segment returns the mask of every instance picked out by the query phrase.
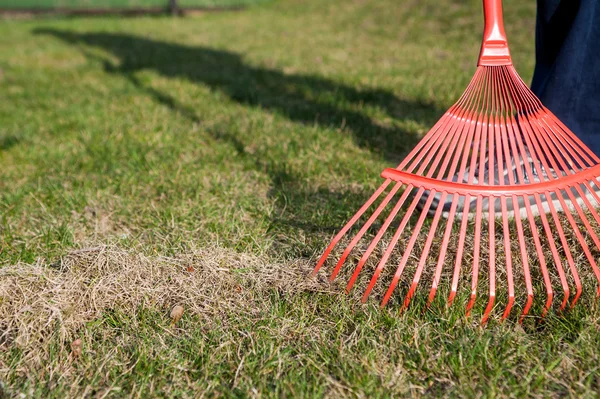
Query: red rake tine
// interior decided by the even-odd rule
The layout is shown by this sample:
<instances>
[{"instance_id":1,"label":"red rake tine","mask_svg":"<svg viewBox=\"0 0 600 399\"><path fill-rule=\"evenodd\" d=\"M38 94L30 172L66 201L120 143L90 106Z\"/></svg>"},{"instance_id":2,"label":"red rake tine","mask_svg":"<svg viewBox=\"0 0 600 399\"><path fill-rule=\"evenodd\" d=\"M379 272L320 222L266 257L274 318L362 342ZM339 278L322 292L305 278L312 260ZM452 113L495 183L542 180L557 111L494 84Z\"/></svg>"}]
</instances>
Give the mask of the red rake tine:
<instances>
[{"instance_id":1,"label":"red rake tine","mask_svg":"<svg viewBox=\"0 0 600 399\"><path fill-rule=\"evenodd\" d=\"M475 303L477 294L477 288L479 272L479 265L481 242L482 213L482 203L483 197L478 195L476 204L475 223L474 246L472 274L471 289L470 299L466 308L466 316L468 317Z\"/></svg>"},{"instance_id":2,"label":"red rake tine","mask_svg":"<svg viewBox=\"0 0 600 399\"><path fill-rule=\"evenodd\" d=\"M411 285L403 303L403 307L404 309L408 308L411 299L415 292L419 282L422 273L425 266L428 255L436 232L437 226L442 215L443 207L439 207L436 211L435 215L431 224L429 233L427 237L425 245ZM440 202L443 204L448 194L444 192L441 197Z\"/></svg>"},{"instance_id":3,"label":"red rake tine","mask_svg":"<svg viewBox=\"0 0 600 399\"><path fill-rule=\"evenodd\" d=\"M592 250L600 250L600 239L593 228L600 225L600 214L595 210L600 204L600 159L541 103L522 80L513 67L503 26L501 0L483 0L485 19L484 34L477 71L464 93L417 145L397 168L384 170L381 175L385 181L333 239L316 265L314 274L323 266L335 247L360 221L364 220L335 264L330 279L335 279L364 240L370 240L354 269L346 287L347 292L355 285L365 266L395 221L399 223L376 266L362 297L364 302L372 292L394 251L398 251L399 260L391 281L382 298L381 306L387 305L400 283L410 282L400 309L407 308L416 294L422 278L433 267L427 305L431 305L440 286L445 267L452 267L448 305L457 298L465 254L472 257L470 292L465 315L470 315L477 299L482 265L482 233L487 235L488 298L480 322L486 324L492 316L498 295L506 292L508 300L499 320L508 319L515 304L519 279L524 281L527 296L518 322L527 316L534 302L534 279L531 270L539 270L546 294L542 317L550 311L554 297L553 266L563 293L560 311L577 303L583 292L582 276L573 254L578 250L586 257L588 269L597 281L600 296L600 271ZM381 218L385 220L372 239L368 233ZM517 243L519 254L512 254L512 244L515 239ZM412 278L404 274L415 266ZM523 276L516 274L519 261ZM472 254L467 253L468 244L473 245ZM433 244L438 237L442 240L439 246ZM504 263L496 258L504 253ZM410 227L414 215L417 221Z\"/></svg>"},{"instance_id":4,"label":"red rake tine","mask_svg":"<svg viewBox=\"0 0 600 399\"><path fill-rule=\"evenodd\" d=\"M441 248L427 304L428 308L431 304L437 291L443 268L453 223L458 204L456 195L453 199L444 234ZM467 123L463 124L463 131L468 132L461 142L458 147L463 147L463 151L458 174L461 177L465 172L471 146L475 137L480 131L480 124L477 120L475 111L471 108L471 110L466 118ZM464 237L461 236L456 260L454 276L452 285L453 289L449 299L449 304L451 304L457 288L457 282L460 271L460 264L462 260L462 249L464 245ZM459 159L457 155L454 160L449 172L447 176L452 176L455 172ZM474 102L475 106L478 106L481 93L481 89ZM465 209L463 209L463 223L466 229L466 219ZM480 89L484 84L484 79L480 79L478 86ZM470 201L470 196L465 196L465 207ZM419 277L414 281L418 284ZM472 182L472 172L469 178ZM477 145L477 139L474 144ZM414 292L409 294L412 296ZM445 197L448 194L444 193ZM405 303L406 307L409 304Z\"/></svg>"},{"instance_id":5,"label":"red rake tine","mask_svg":"<svg viewBox=\"0 0 600 399\"><path fill-rule=\"evenodd\" d=\"M337 235L333 239L319 260L317 264L312 273L313 276L318 272L325 262L329 255L332 250L348 231L360 218L366 211L376 200L390 183L392 180L387 179L371 197L347 223Z\"/></svg>"},{"instance_id":6,"label":"red rake tine","mask_svg":"<svg viewBox=\"0 0 600 399\"><path fill-rule=\"evenodd\" d=\"M518 197L515 195L511 195L519 244L519 248L521 252L521 259L527 294L527 301L524 307L519 321L521 322L529 310L533 302L533 290L529 268L529 263L522 222L520 218L520 209ZM512 104L505 103L503 104L511 114L511 121L505 119L501 127L501 132L504 154L507 164L510 164L510 160L515 154L519 155L516 150L515 145L512 114L514 111ZM536 235L536 249L541 263L545 261L540 245L538 245L539 240ZM515 180L513 174L509 172L508 177L508 185L515 185ZM523 181L524 177L520 168L517 168L517 176L519 181ZM531 212L528 201L525 201L527 214L531 222ZM504 99L507 98L506 86L503 84ZM509 315L505 313L504 318ZM512 155L510 149L512 149Z\"/></svg>"},{"instance_id":7,"label":"red rake tine","mask_svg":"<svg viewBox=\"0 0 600 399\"><path fill-rule=\"evenodd\" d=\"M471 198L468 194L465 198L465 203L463 208L463 212L456 255L453 275L451 285L451 291L447 301L448 301L448 306L451 306L458 291L458 282L460 274L466 234L468 223L468 208ZM433 300L437 288L437 284L440 278L436 275L429 298L429 305ZM444 240L446 240L445 236ZM445 245L446 241L444 241Z\"/></svg>"},{"instance_id":8,"label":"red rake tine","mask_svg":"<svg viewBox=\"0 0 600 399\"><path fill-rule=\"evenodd\" d=\"M382 307L386 305L390 298L398 283L406 265L409 257L419 235L422 226L427 216L427 212L430 207L436 191L432 191L429 196L426 203L416 224L410 239L392 280L387 290L381 303Z\"/></svg>"},{"instance_id":9,"label":"red rake tine","mask_svg":"<svg viewBox=\"0 0 600 399\"><path fill-rule=\"evenodd\" d=\"M428 308L431 304L436 294L444 264L443 263L445 259L449 243L450 243L450 235L452 230L453 222L458 205L457 197L455 196L452 203L442 241L442 245L438 259L436 269L427 303ZM460 263L457 261L458 268L454 271L456 275L460 272ZM462 248L457 253L457 257L460 252L460 256L462 259ZM465 200L465 204L468 204L469 196L467 196ZM463 244L458 247L461 248L464 244L464 238L461 243ZM448 302L451 303L453 299L449 299ZM453 290L454 296L457 290ZM451 296L453 298L452 293Z\"/></svg>"},{"instance_id":10,"label":"red rake tine","mask_svg":"<svg viewBox=\"0 0 600 399\"><path fill-rule=\"evenodd\" d=\"M349 292L359 275L362 268L379 242L402 207L413 188L412 186L408 186L403 194L375 237L372 241L360 260L356 267L354 272L346 288L346 291Z\"/></svg>"},{"instance_id":11,"label":"red rake tine","mask_svg":"<svg viewBox=\"0 0 600 399\"><path fill-rule=\"evenodd\" d=\"M468 193L465 197L465 201L464 205L458 245L453 276L451 286L451 292L448 298L448 304L451 305L457 293L458 287L458 281L460 273L468 223L468 208L471 201L471 197ZM471 155L470 170L468 178L468 183L473 183L474 176L477 165L476 161L478 157L478 150L481 149L481 155L485 147L485 141L481 139L481 134L484 121L484 117L481 112L476 123L475 134L473 144L473 154ZM480 219L476 215L476 238L473 267L473 281L471 297L471 307L474 302L476 295L477 278L479 261L479 243L478 239L480 231ZM480 200L477 198L477 215L480 215ZM467 307L467 316L470 311L469 304ZM482 168L480 168L480 175L482 175ZM482 70L478 68L478 74ZM430 298L434 297L430 293ZM480 159L483 160L483 154ZM482 83L485 81L482 78ZM483 87L488 88L484 85Z\"/></svg>"},{"instance_id":12,"label":"red rake tine","mask_svg":"<svg viewBox=\"0 0 600 399\"><path fill-rule=\"evenodd\" d=\"M337 275L343 264L350 253L355 246L358 242L363 236L397 192L401 186L401 183L397 183L394 187L388 194L375 211L352 240L349 244L344 251L332 273L330 279L333 280Z\"/></svg>"},{"instance_id":13,"label":"red rake tine","mask_svg":"<svg viewBox=\"0 0 600 399\"><path fill-rule=\"evenodd\" d=\"M407 211L393 237L376 268L370 282L363 295L362 302L366 302L380 275L405 228L409 221L411 215L418 205L419 198L423 193L425 189L420 188Z\"/></svg>"}]
</instances>

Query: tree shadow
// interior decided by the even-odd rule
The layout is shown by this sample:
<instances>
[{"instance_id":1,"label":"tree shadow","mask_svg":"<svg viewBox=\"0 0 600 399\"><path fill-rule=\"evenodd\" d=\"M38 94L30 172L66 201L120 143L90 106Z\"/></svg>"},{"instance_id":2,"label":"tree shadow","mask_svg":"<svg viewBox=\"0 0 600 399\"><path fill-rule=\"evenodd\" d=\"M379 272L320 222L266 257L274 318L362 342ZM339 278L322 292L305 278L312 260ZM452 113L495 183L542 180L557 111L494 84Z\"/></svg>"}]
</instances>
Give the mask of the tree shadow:
<instances>
[{"instance_id":1,"label":"tree shadow","mask_svg":"<svg viewBox=\"0 0 600 399\"><path fill-rule=\"evenodd\" d=\"M366 105L378 108L394 119L409 119L432 125L444 111L430 104L400 99L389 91L377 88L359 89L318 76L297 74L287 74L280 70L250 65L244 62L241 55L223 50L165 42L127 34L106 32L84 33L53 29L36 29L34 33L54 36L70 44L104 49L118 59L118 65L106 59L100 59L107 72L123 76L159 103L200 124L200 119L193 109L180 102L168 92L162 92L143 83L134 74L141 70L153 70L162 76L170 78L183 78L221 92L238 103L275 112L295 122L326 127L343 126L352 133L352 137L358 145L382 154L392 163L396 163L418 142L418 137L395 126L383 126L355 108ZM306 192L301 188L300 179L291 172L284 162L265 167L272 182L272 194L282 209L296 209L293 213L282 211L273 220L273 228L288 232L295 229L313 232L318 231L326 233L337 230L351 212L369 197L369 193L335 192L325 190ZM211 132L215 138L232 144L240 156L251 157L258 163L265 154L250 154L245 151L248 144L229 132ZM315 220L323 209L329 209L326 220ZM100 58L82 48L87 57Z\"/></svg>"},{"instance_id":2,"label":"tree shadow","mask_svg":"<svg viewBox=\"0 0 600 399\"><path fill-rule=\"evenodd\" d=\"M286 74L280 70L253 66L245 63L239 54L200 46L196 47L161 41L119 33L100 32L94 33L82 33L53 29L36 29L33 33L51 35L71 44L82 44L103 49L119 59L119 65L104 61L106 72L123 75L129 78L136 72L142 70L153 70L165 77L182 78L208 86L223 93L238 103L274 111L296 122L326 126L344 126L351 131L358 145L380 152L394 162L404 155L415 145L418 138L409 132L393 127L382 126L360 112L349 108L353 106L371 105L379 108L395 119L410 119L432 123L445 111L428 104L400 99L389 91L382 89L359 89L317 76L297 74ZM172 106L163 96L155 92L155 99L168 106Z\"/></svg>"}]
</instances>

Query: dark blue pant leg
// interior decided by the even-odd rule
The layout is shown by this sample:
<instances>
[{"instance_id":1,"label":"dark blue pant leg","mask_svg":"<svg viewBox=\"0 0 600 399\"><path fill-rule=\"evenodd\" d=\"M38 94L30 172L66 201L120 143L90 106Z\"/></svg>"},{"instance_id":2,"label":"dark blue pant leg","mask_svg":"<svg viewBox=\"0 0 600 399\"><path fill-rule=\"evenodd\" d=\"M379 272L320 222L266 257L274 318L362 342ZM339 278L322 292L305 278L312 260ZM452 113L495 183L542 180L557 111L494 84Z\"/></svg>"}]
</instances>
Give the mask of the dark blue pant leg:
<instances>
[{"instance_id":1,"label":"dark blue pant leg","mask_svg":"<svg viewBox=\"0 0 600 399\"><path fill-rule=\"evenodd\" d=\"M589 147L600 157L600 0L538 0L538 9L536 29L536 65L531 88L547 107Z\"/></svg>"}]
</instances>

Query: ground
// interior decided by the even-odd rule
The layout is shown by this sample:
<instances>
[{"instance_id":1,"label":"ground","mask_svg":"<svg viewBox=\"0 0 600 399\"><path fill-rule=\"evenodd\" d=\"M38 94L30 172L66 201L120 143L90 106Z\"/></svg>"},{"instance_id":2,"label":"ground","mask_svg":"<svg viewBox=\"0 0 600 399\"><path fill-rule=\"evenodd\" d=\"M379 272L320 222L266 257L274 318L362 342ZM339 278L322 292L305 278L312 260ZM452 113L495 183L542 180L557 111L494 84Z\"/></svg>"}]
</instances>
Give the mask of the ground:
<instances>
[{"instance_id":1,"label":"ground","mask_svg":"<svg viewBox=\"0 0 600 399\"><path fill-rule=\"evenodd\" d=\"M0 8L13 9L20 9L37 8L41 9L48 8L61 8L74 9L97 8L138 8L167 7L169 0L0 0ZM267 2L270 0L177 0L180 7L220 7L253 5Z\"/></svg>"},{"instance_id":2,"label":"ground","mask_svg":"<svg viewBox=\"0 0 600 399\"><path fill-rule=\"evenodd\" d=\"M544 321L532 316L522 327L515 316L500 324L497 314L484 328L479 323L483 299L470 319L465 317L463 297L448 309L442 299L427 310L418 304L401 313L397 302L381 310L375 298L361 305L358 288L348 297L340 285L327 283L325 276L307 277L329 239L378 186L382 169L395 165L462 92L475 70L482 26L481 1L281 0L234 12L175 18L49 18L6 20L0 25L0 381L0 396L64 397L329 396L375 397L400 396L596 396L600 386L600 311L592 298L562 316L552 311ZM505 20L516 68L528 82L533 68L535 2L505 1ZM184 307L183 319L173 324L169 314L176 304Z\"/></svg>"}]
</instances>

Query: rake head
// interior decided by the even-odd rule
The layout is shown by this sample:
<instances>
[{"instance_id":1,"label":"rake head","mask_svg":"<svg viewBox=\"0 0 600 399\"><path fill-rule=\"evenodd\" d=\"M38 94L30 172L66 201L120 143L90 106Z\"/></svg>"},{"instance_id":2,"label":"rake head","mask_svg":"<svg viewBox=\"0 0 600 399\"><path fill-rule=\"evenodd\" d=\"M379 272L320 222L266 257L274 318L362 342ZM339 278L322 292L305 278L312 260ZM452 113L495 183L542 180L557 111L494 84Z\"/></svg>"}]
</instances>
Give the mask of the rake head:
<instances>
[{"instance_id":1,"label":"rake head","mask_svg":"<svg viewBox=\"0 0 600 399\"><path fill-rule=\"evenodd\" d=\"M489 297L483 315L482 324L487 321L494 307L497 295L496 284L501 277L506 283L506 304L501 319L508 317L519 294L515 288L525 287L520 322L529 311L534 300L534 286L543 284L546 300L541 312L544 316L552 305L556 289L562 291L559 309L575 305L583 290L579 269L586 267L600 284L600 271L595 259L600 250L600 241L595 231L600 227L600 217L595 208L600 206L600 161L531 91L513 68L503 27L500 0L484 0L485 26L482 48L476 73L462 96L442 117L398 167L383 170L384 182L333 239L316 265L314 273L318 272L339 242L348 242L331 273L331 281L343 270L351 270L347 291L369 270L372 275L362 298L365 302L376 286L387 284L381 305L385 306L399 286L404 291L402 308L408 307L424 275L431 279L427 304L433 301L443 276L450 280L449 304L455 299L464 268L470 271L470 296L466 306L468 315L476 301L480 275L484 273Z\"/></svg>"}]
</instances>

